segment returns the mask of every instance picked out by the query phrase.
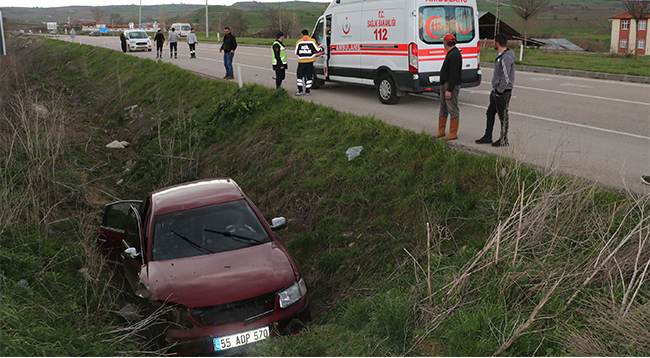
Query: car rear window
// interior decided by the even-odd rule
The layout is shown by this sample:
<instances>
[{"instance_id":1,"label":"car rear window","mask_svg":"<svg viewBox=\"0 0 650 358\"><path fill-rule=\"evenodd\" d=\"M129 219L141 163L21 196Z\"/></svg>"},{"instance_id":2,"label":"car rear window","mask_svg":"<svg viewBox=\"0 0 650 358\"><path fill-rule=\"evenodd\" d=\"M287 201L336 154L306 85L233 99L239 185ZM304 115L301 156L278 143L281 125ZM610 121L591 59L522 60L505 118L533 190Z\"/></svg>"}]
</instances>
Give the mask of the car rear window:
<instances>
[{"instance_id":1,"label":"car rear window","mask_svg":"<svg viewBox=\"0 0 650 358\"><path fill-rule=\"evenodd\" d=\"M154 222L154 230L152 244L152 260L157 261L197 256L240 249L272 241L259 218L245 199L230 202L156 216ZM231 233L232 237L214 232Z\"/></svg>"}]
</instances>

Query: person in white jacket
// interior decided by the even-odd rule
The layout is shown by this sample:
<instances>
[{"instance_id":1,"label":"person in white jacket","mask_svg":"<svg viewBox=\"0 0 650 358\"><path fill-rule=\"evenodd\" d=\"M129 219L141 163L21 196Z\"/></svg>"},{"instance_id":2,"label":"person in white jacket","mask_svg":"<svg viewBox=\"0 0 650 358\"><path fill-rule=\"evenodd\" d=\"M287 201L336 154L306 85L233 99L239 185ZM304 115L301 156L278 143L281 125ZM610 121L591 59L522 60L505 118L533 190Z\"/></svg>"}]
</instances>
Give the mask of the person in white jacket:
<instances>
[{"instance_id":1,"label":"person in white jacket","mask_svg":"<svg viewBox=\"0 0 650 358\"><path fill-rule=\"evenodd\" d=\"M196 36L194 32L194 28L191 28L186 40L189 46L190 54L190 58L196 58L196 54L195 47L198 43L197 37Z\"/></svg>"}]
</instances>

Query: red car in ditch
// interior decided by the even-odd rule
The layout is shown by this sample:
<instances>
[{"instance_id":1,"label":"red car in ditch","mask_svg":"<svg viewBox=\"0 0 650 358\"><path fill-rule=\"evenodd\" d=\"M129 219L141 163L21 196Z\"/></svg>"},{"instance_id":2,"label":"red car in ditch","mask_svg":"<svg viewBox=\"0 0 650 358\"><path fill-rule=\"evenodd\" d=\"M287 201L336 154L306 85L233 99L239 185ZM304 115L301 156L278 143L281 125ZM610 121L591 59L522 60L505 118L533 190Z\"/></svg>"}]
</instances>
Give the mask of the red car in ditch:
<instances>
[{"instance_id":1,"label":"red car in ditch","mask_svg":"<svg viewBox=\"0 0 650 358\"><path fill-rule=\"evenodd\" d=\"M252 202L231 178L198 181L182 184L152 192L144 202L135 200L114 202L106 206L97 241L100 249L107 259L121 267L135 294L156 306L169 305L173 322L164 332L165 339L176 353L193 355L235 351L282 331L291 323L305 322L309 317L306 283L297 264L287 248L276 236L275 231L287 225L284 217L273 218L271 226L267 223Z\"/></svg>"}]
</instances>

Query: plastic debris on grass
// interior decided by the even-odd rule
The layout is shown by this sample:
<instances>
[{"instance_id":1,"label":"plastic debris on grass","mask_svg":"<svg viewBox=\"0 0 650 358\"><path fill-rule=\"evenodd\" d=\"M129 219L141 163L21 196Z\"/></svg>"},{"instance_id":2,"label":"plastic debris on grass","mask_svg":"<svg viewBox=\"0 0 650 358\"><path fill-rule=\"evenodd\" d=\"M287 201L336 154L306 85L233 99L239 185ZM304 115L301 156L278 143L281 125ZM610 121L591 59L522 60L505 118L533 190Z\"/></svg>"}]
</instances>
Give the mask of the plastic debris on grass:
<instances>
[{"instance_id":1,"label":"plastic debris on grass","mask_svg":"<svg viewBox=\"0 0 650 358\"><path fill-rule=\"evenodd\" d=\"M349 161L350 161L359 156L362 150L363 150L363 146L354 146L356 147L351 147L347 149L346 153L348 160Z\"/></svg>"}]
</instances>

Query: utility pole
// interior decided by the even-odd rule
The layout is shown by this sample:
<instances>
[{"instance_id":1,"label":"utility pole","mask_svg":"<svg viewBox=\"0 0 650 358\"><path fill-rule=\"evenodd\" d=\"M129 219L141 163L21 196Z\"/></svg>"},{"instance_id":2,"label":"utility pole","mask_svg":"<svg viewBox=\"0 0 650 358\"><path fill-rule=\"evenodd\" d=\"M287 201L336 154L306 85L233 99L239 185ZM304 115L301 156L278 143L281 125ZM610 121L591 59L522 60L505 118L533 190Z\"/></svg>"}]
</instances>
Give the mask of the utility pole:
<instances>
[{"instance_id":1,"label":"utility pole","mask_svg":"<svg viewBox=\"0 0 650 358\"><path fill-rule=\"evenodd\" d=\"M499 33L500 17L500 6L501 0L497 0L497 4L496 17L494 31L494 38Z\"/></svg>"},{"instance_id":2,"label":"utility pole","mask_svg":"<svg viewBox=\"0 0 650 358\"><path fill-rule=\"evenodd\" d=\"M294 8L293 21L292 32L292 36L295 36L296 32L296 1L298 0L294 0Z\"/></svg>"},{"instance_id":3,"label":"utility pole","mask_svg":"<svg viewBox=\"0 0 650 358\"><path fill-rule=\"evenodd\" d=\"M206 38L209 38L209 29L208 12L208 0L206 0L206 7L205 11L206 23Z\"/></svg>"},{"instance_id":4,"label":"utility pole","mask_svg":"<svg viewBox=\"0 0 650 358\"><path fill-rule=\"evenodd\" d=\"M142 28L141 19L141 14L142 0L140 0L139 15L139 28Z\"/></svg>"}]
</instances>

